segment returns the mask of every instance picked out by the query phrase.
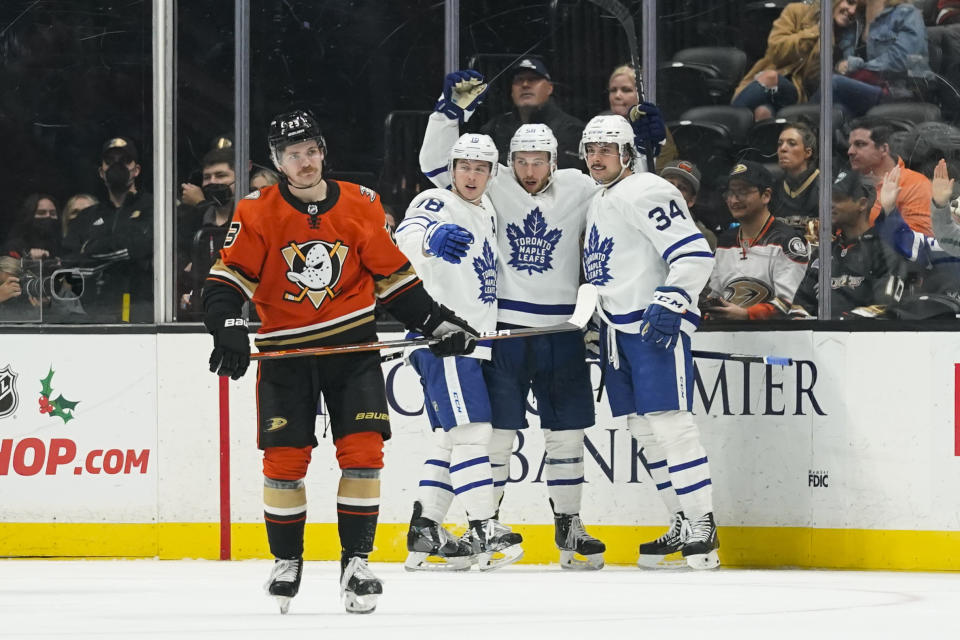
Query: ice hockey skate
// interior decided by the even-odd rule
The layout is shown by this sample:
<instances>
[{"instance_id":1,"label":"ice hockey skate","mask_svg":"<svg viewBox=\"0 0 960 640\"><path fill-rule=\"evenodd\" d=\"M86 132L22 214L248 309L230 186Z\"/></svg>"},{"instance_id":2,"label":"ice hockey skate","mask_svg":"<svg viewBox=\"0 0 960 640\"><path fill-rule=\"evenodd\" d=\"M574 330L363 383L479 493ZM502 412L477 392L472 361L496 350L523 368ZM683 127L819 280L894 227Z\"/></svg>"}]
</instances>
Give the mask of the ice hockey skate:
<instances>
[{"instance_id":1,"label":"ice hockey skate","mask_svg":"<svg viewBox=\"0 0 960 640\"><path fill-rule=\"evenodd\" d=\"M365 558L357 556L351 556L347 561L342 570L340 586L345 608L348 613L366 614L375 611L378 598L382 593L382 581L376 577L370 569Z\"/></svg>"},{"instance_id":2,"label":"ice hockey skate","mask_svg":"<svg viewBox=\"0 0 960 640\"><path fill-rule=\"evenodd\" d=\"M407 536L408 555L404 565L407 571L458 571L469 570L472 564L473 550L468 539L458 539L440 524L422 516L422 504L415 500L413 512Z\"/></svg>"},{"instance_id":3,"label":"ice hockey skate","mask_svg":"<svg viewBox=\"0 0 960 640\"><path fill-rule=\"evenodd\" d=\"M683 559L677 559L667 560L666 557L681 551L690 534L690 524L685 518L682 512L676 512L672 517L670 528L662 535L654 541L641 544L639 548L639 554L637 565L642 568L678 568L683 567L685 563Z\"/></svg>"},{"instance_id":4,"label":"ice hockey skate","mask_svg":"<svg viewBox=\"0 0 960 640\"><path fill-rule=\"evenodd\" d=\"M470 521L469 530L472 549L476 557L478 568L482 571L494 570L517 561L523 556L523 549L519 546L522 541L522 536L511 531L509 527L492 518L491 519Z\"/></svg>"},{"instance_id":5,"label":"ice hockey skate","mask_svg":"<svg viewBox=\"0 0 960 640\"><path fill-rule=\"evenodd\" d=\"M298 592L302 576L303 562L302 558L290 559L281 559L277 558L268 580L264 587L268 594L276 597L282 615L287 613L292 599Z\"/></svg>"},{"instance_id":6,"label":"ice hockey skate","mask_svg":"<svg viewBox=\"0 0 960 640\"><path fill-rule=\"evenodd\" d=\"M716 524L712 513L708 513L698 518L690 521L690 533L682 549L682 554L689 566L694 569L712 569L719 566L719 558L717 550L719 546Z\"/></svg>"},{"instance_id":7,"label":"ice hockey skate","mask_svg":"<svg viewBox=\"0 0 960 640\"><path fill-rule=\"evenodd\" d=\"M604 567L604 559L603 554L606 549L605 544L587 533L578 514L555 514L555 540L560 552L560 564L563 569L588 570L598 570Z\"/></svg>"}]
</instances>

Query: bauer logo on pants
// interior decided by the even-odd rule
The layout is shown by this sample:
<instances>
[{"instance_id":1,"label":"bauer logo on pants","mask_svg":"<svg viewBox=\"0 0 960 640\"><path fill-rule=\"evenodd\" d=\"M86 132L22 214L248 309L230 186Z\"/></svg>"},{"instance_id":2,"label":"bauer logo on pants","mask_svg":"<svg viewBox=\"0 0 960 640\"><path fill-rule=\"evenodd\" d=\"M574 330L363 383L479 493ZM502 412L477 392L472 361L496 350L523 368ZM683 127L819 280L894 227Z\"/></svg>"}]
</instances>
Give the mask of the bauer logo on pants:
<instances>
[{"instance_id":1,"label":"bauer logo on pants","mask_svg":"<svg viewBox=\"0 0 960 640\"><path fill-rule=\"evenodd\" d=\"M18 374L7 365L2 369L0 369L0 418L4 418L13 415L16 411L18 407L19 401L16 385Z\"/></svg>"}]
</instances>

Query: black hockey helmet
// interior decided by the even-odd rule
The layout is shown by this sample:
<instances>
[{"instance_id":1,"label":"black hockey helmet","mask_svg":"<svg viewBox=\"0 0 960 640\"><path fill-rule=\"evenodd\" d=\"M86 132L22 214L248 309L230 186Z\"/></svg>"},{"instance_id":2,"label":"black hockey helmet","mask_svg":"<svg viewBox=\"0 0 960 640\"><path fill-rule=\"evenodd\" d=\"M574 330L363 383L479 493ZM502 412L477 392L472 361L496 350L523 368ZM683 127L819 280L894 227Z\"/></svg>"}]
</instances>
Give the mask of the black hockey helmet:
<instances>
[{"instance_id":1,"label":"black hockey helmet","mask_svg":"<svg viewBox=\"0 0 960 640\"><path fill-rule=\"evenodd\" d=\"M289 145L310 140L316 140L320 148L326 153L326 145L315 116L309 110L299 109L278 115L271 121L268 136L268 142L272 158L275 164L279 168L283 150Z\"/></svg>"}]
</instances>

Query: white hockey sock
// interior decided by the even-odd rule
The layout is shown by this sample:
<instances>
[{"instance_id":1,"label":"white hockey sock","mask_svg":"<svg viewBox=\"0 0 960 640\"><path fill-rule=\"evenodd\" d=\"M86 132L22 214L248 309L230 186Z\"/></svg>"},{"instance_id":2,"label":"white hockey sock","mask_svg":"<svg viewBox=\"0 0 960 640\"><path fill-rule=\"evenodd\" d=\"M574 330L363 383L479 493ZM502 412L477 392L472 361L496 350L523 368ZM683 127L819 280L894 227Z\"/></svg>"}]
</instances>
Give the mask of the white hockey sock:
<instances>
[{"instance_id":1,"label":"white hockey sock","mask_svg":"<svg viewBox=\"0 0 960 640\"><path fill-rule=\"evenodd\" d=\"M423 510L422 516L439 523L443 523L454 496L449 469L450 465L451 445L448 434L439 429L432 433L437 443L424 462L417 494Z\"/></svg>"},{"instance_id":2,"label":"white hockey sock","mask_svg":"<svg viewBox=\"0 0 960 640\"><path fill-rule=\"evenodd\" d=\"M641 448L645 467L656 487L662 501L671 514L682 510L680 502L670 479L667 460L662 448L653 433L652 428L648 420L640 415L632 414L627 417L627 421L630 432Z\"/></svg>"},{"instance_id":3,"label":"white hockey sock","mask_svg":"<svg viewBox=\"0 0 960 640\"><path fill-rule=\"evenodd\" d=\"M488 448L494 485L494 501L495 509L498 509L502 501L509 475L511 458L516 437L516 430L510 429L496 429L492 429L492 434Z\"/></svg>"},{"instance_id":4,"label":"white hockey sock","mask_svg":"<svg viewBox=\"0 0 960 640\"><path fill-rule=\"evenodd\" d=\"M449 473L454 494L460 499L470 520L485 520L491 518L496 510L494 502L493 482L488 449L492 428L489 423L469 423L455 427L448 432L452 445Z\"/></svg>"},{"instance_id":5,"label":"white hockey sock","mask_svg":"<svg viewBox=\"0 0 960 640\"><path fill-rule=\"evenodd\" d=\"M580 510L584 477L583 446L584 430L543 430L546 452L544 469L548 491L553 504L554 511L558 514L577 514Z\"/></svg>"},{"instance_id":6,"label":"white hockey sock","mask_svg":"<svg viewBox=\"0 0 960 640\"><path fill-rule=\"evenodd\" d=\"M686 517L692 519L713 511L712 496L712 482L706 453L700 442L699 432L693 420L692 413L685 411L666 411L645 414L667 457L670 478Z\"/></svg>"}]
</instances>

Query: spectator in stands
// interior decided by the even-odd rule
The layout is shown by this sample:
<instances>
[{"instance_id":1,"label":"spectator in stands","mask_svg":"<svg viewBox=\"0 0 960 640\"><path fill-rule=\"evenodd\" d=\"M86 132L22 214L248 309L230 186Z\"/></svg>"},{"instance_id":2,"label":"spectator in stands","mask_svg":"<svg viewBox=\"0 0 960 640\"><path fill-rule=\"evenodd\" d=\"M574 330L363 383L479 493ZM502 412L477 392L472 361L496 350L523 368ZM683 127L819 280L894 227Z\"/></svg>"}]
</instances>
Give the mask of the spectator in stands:
<instances>
[{"instance_id":1,"label":"spectator in stands","mask_svg":"<svg viewBox=\"0 0 960 640\"><path fill-rule=\"evenodd\" d=\"M949 177L947 164L945 159L941 159L935 168L932 183L932 221L936 238L943 250L954 256L960 256L960 223L958 219L960 215L960 200L954 199L956 195L954 191L954 179Z\"/></svg>"},{"instance_id":2,"label":"spectator in stands","mask_svg":"<svg viewBox=\"0 0 960 640\"><path fill-rule=\"evenodd\" d=\"M882 315L888 305L897 303L904 290L910 269L909 264L881 239L880 235L870 222L869 214L876 198L876 192L859 173L850 169L839 170L833 183L832 204L832 223L837 233L831 243L831 318L877 317ZM818 313L819 269L819 255L814 253L804 278L799 287L790 313L791 317L816 317Z\"/></svg>"},{"instance_id":3,"label":"spectator in stands","mask_svg":"<svg viewBox=\"0 0 960 640\"><path fill-rule=\"evenodd\" d=\"M495 117L481 127L481 132L492 137L500 153L500 164L508 165L509 144L513 135L522 124L548 124L558 141L558 156L557 163L559 168L574 168L583 171L583 164L578 151L584 123L560 109L551 98L554 87L549 71L542 60L536 57L525 57L512 68L511 98L514 106L511 111Z\"/></svg>"},{"instance_id":4,"label":"spectator in stands","mask_svg":"<svg viewBox=\"0 0 960 640\"><path fill-rule=\"evenodd\" d=\"M930 74L926 28L921 11L907 0L866 0L867 31L865 44L858 33L845 32L836 39L838 52L833 83L834 103L842 105L855 115L860 116L883 99L907 99L915 97L921 87L917 80Z\"/></svg>"},{"instance_id":5,"label":"spectator in stands","mask_svg":"<svg viewBox=\"0 0 960 640\"><path fill-rule=\"evenodd\" d=\"M68 236L71 225L77 218L83 210L95 205L100 201L94 196L89 194L81 193L70 197L65 204L61 218L61 230L63 239Z\"/></svg>"},{"instance_id":6,"label":"spectator in stands","mask_svg":"<svg viewBox=\"0 0 960 640\"><path fill-rule=\"evenodd\" d=\"M0 259L0 304L12 299L20 297L22 293L19 281L20 272L19 259L9 256L2 256Z\"/></svg>"},{"instance_id":7,"label":"spectator in stands","mask_svg":"<svg viewBox=\"0 0 960 640\"><path fill-rule=\"evenodd\" d=\"M660 171L659 175L672 184L679 190L687 205L688 209L694 217L696 225L709 244L711 251L716 251L717 241L716 235L699 220L694 209L701 182L701 173L694 163L686 160L678 160L667 163Z\"/></svg>"},{"instance_id":8,"label":"spectator in stands","mask_svg":"<svg viewBox=\"0 0 960 640\"><path fill-rule=\"evenodd\" d=\"M933 236L930 213L931 191L930 182L924 175L905 167L903 160L892 152L889 142L892 129L881 120L874 118L861 118L852 122L850 126L848 154L851 168L872 180L878 193L882 188L883 178L894 167L898 165L901 169L899 180L900 189L897 201L897 205L904 219L913 230L928 236ZM874 224L881 209L879 199L871 209L870 222Z\"/></svg>"},{"instance_id":9,"label":"spectator in stands","mask_svg":"<svg viewBox=\"0 0 960 640\"><path fill-rule=\"evenodd\" d=\"M14 257L32 260L43 260L60 257L62 240L60 223L57 203L51 195L35 193L28 196L21 207L3 252Z\"/></svg>"},{"instance_id":10,"label":"spectator in stands","mask_svg":"<svg viewBox=\"0 0 960 640\"><path fill-rule=\"evenodd\" d=\"M37 307L22 290L22 271L20 259L9 256L1 256L0 261L0 323L7 322L35 322L40 320L40 312Z\"/></svg>"},{"instance_id":11,"label":"spectator in stands","mask_svg":"<svg viewBox=\"0 0 960 640\"><path fill-rule=\"evenodd\" d=\"M271 185L279 183L279 177L277 173L270 169L265 167L257 167L251 175L250 180L250 186L251 190L259 190Z\"/></svg>"},{"instance_id":12,"label":"spectator in stands","mask_svg":"<svg viewBox=\"0 0 960 640\"><path fill-rule=\"evenodd\" d=\"M768 170L760 163L745 161L736 165L730 173L724 197L733 217L739 222L739 226L723 232L718 239L715 267L709 282L706 297L701 303L705 318L733 320L761 320L783 316L790 310L796 290L804 276L809 254L807 243L799 232L775 218L768 208L772 195L773 179Z\"/></svg>"},{"instance_id":13,"label":"spectator in stands","mask_svg":"<svg viewBox=\"0 0 960 640\"><path fill-rule=\"evenodd\" d=\"M197 195L198 186L189 183L182 185L183 204L178 211L178 244L180 248L178 252L181 275L179 286L181 309L190 308L194 292L201 284L213 262L213 255L222 245L222 236L218 234L208 235L196 242L195 237L198 231L225 228L232 218L234 203L236 179L233 150L229 147L215 147L204 156L201 163L201 174L202 184ZM212 237L217 237L213 244L208 240Z\"/></svg>"},{"instance_id":14,"label":"spectator in stands","mask_svg":"<svg viewBox=\"0 0 960 640\"><path fill-rule=\"evenodd\" d=\"M142 170L135 145L129 138L118 137L108 140L102 147L99 174L106 186L109 198L81 212L71 226L65 245L73 249L81 259L101 266L106 265L92 294L85 289L83 303L93 322L153 322L153 206L152 195L137 188L136 181Z\"/></svg>"},{"instance_id":15,"label":"spectator in stands","mask_svg":"<svg viewBox=\"0 0 960 640\"><path fill-rule=\"evenodd\" d=\"M781 14L773 24L769 37L766 54L750 69L735 91L732 105L753 109L755 120L771 119L780 108L805 101L816 91L819 79L820 53L820 2L796 2L786 5ZM857 5L855 0L831 0L836 41L839 35L855 31Z\"/></svg>"},{"instance_id":16,"label":"spectator in stands","mask_svg":"<svg viewBox=\"0 0 960 640\"><path fill-rule=\"evenodd\" d=\"M631 65L625 64L615 68L611 74L608 84L608 91L609 111L600 114L617 114L627 118L629 110L633 106L639 104L635 70ZM655 163L658 170L679 159L679 153L669 129L666 129L666 140L656 158Z\"/></svg>"},{"instance_id":17,"label":"spectator in stands","mask_svg":"<svg viewBox=\"0 0 960 640\"><path fill-rule=\"evenodd\" d=\"M775 186L770 208L778 218L791 226L805 230L809 221L819 217L819 170L817 166L817 136L809 126L801 122L792 122L785 124L778 138L777 149L778 164L784 170L784 177Z\"/></svg>"}]
</instances>

